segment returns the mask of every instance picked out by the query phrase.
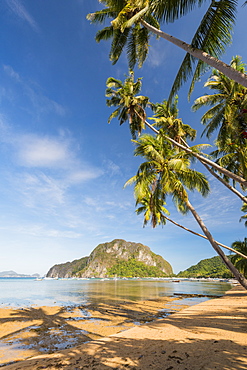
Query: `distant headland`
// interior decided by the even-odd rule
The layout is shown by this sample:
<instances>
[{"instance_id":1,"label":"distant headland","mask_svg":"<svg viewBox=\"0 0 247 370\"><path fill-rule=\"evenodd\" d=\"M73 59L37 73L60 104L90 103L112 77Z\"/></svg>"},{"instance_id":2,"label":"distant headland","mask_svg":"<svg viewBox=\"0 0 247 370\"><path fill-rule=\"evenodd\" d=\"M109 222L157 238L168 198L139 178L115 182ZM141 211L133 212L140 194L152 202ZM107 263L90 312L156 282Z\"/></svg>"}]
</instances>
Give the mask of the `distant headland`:
<instances>
[{"instance_id":1,"label":"distant headland","mask_svg":"<svg viewBox=\"0 0 247 370\"><path fill-rule=\"evenodd\" d=\"M15 272L15 271L10 270L8 271L4 271L0 272L0 278L21 278L21 277L25 278L29 278L31 277L36 278L40 277L40 275L36 273L31 275L25 274L20 274Z\"/></svg>"}]
</instances>

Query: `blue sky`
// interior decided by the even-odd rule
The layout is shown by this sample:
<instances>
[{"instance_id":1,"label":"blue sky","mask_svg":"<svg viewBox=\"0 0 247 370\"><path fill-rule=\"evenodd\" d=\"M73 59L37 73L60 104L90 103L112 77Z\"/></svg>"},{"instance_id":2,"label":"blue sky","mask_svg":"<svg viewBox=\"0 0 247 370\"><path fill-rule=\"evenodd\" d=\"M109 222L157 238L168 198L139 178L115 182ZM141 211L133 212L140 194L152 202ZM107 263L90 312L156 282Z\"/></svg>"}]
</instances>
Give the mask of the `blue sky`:
<instances>
[{"instance_id":1,"label":"blue sky","mask_svg":"<svg viewBox=\"0 0 247 370\"><path fill-rule=\"evenodd\" d=\"M0 40L1 49L0 58L0 209L0 271L11 270L21 273L34 273L45 274L52 265L87 256L100 243L119 238L148 245L154 252L161 255L171 263L175 272L185 269L203 259L215 255L209 243L171 225L160 228L142 227L142 216L136 216L132 188L123 189L124 182L135 174L140 160L133 157L133 147L127 125L120 128L117 121L107 124L111 109L105 106L105 81L110 76L123 79L128 70L125 56L113 67L108 59L109 46L107 42L96 43L94 37L98 28L86 21L86 15L100 7L97 0L2 0L0 4L1 29ZM205 199L192 193L191 201L209 228L215 239L230 246L233 241L243 239L246 234L243 223L239 223L241 202L217 182L209 177L211 185L211 194ZM143 68L136 71L136 77L143 77L143 95L148 95L153 102L159 102L168 97L169 90L184 53L165 41L153 39L149 56ZM222 60L229 62L234 55L239 54L247 61L246 45L244 41L246 8L240 7L233 38L233 43ZM189 42L203 12L202 8L183 20L161 28ZM180 117L201 132L200 117L202 112L192 113L185 86L179 94ZM195 230L200 231L191 216L182 216L169 204L171 218ZM191 101L205 92L202 83L198 83ZM198 142L208 142L199 137Z\"/></svg>"}]
</instances>

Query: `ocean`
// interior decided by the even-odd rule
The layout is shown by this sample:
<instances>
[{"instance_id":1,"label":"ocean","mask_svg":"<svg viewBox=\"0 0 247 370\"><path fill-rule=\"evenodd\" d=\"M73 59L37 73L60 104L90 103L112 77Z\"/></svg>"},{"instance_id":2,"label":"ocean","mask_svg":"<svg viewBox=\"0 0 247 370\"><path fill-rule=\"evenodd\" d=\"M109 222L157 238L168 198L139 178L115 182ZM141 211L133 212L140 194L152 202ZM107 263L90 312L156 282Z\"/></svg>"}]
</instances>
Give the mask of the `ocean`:
<instances>
[{"instance_id":1,"label":"ocean","mask_svg":"<svg viewBox=\"0 0 247 370\"><path fill-rule=\"evenodd\" d=\"M111 280L99 279L77 280L72 279L66 280L63 279L59 280L36 280L32 278L0 278L0 307L29 307L33 305L42 306L61 306L84 305L93 302L103 302L131 300L136 301L140 300L153 299L166 296L181 296L186 298L181 300L181 304L195 304L213 297L221 296L233 286L228 282L221 281L185 280L179 280L167 279L163 280L149 279Z\"/></svg>"}]
</instances>

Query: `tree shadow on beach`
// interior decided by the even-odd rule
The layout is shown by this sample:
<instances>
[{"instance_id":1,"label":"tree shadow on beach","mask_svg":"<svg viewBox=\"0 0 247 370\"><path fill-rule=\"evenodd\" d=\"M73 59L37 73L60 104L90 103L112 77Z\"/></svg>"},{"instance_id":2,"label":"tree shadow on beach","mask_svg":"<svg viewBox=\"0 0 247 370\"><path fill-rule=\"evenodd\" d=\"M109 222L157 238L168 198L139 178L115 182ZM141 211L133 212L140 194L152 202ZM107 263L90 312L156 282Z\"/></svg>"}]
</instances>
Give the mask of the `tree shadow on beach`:
<instances>
[{"instance_id":1,"label":"tree shadow on beach","mask_svg":"<svg viewBox=\"0 0 247 370\"><path fill-rule=\"evenodd\" d=\"M100 325L105 325L113 328L111 332L116 333L126 329L135 324L149 322L161 316L157 311L155 316L153 306L147 304L141 309L137 307L135 302L127 301L122 304L114 300L108 300L107 303L99 301L85 306L52 308L49 313L44 307L34 307L22 308L13 310L9 316L0 318L0 332L2 332L0 339L0 364L7 364L11 359L15 360L17 354L21 349L23 358L27 358L36 354L45 353L51 353L68 348L74 347L86 342L96 339L102 338L105 332L100 333L98 329ZM90 321L96 325L90 325L90 331L83 330L78 323ZM10 324L8 332L1 331L1 325ZM73 315L73 309L76 309L78 316ZM3 351L8 351L8 355L2 356ZM163 318L168 313L162 313Z\"/></svg>"},{"instance_id":2,"label":"tree shadow on beach","mask_svg":"<svg viewBox=\"0 0 247 370\"><path fill-rule=\"evenodd\" d=\"M217 307L216 305L212 311L210 308L210 302L208 302L209 309L207 310L206 305L202 313L200 306L194 306L192 311L183 310L176 316L172 315L167 318L165 322L184 330L199 333L207 333L208 328L217 330L219 329L224 331L227 333L235 332L246 334L247 339L247 293L240 295L237 292L231 295L234 301L234 306L228 305L227 307L224 301L225 297L223 297L217 301ZM162 324L165 321L161 320L157 323L151 323L149 326L154 328L158 325ZM236 303L243 297L245 297L245 301L238 304Z\"/></svg>"},{"instance_id":3,"label":"tree shadow on beach","mask_svg":"<svg viewBox=\"0 0 247 370\"><path fill-rule=\"evenodd\" d=\"M75 346L90 340L88 333L71 324L68 317L62 316L66 312L66 308L62 307L58 309L55 313L49 314L42 308L37 308L29 307L15 310L7 317L2 317L0 320L0 329L2 325L11 324L6 334L2 329L2 335L0 338L0 347L3 347L0 352L8 352L3 355L1 353L0 358L1 363L5 363L4 359L16 359L16 353L22 352L24 357L29 357L31 352L31 354L50 353Z\"/></svg>"},{"instance_id":4,"label":"tree shadow on beach","mask_svg":"<svg viewBox=\"0 0 247 370\"><path fill-rule=\"evenodd\" d=\"M20 362L20 368L16 362L15 367L7 366L6 370L19 369L37 370L42 368L54 370L57 369L72 370L79 369L110 370L115 369L147 370L151 369L160 370L210 370L214 369L221 370L241 370L246 369L246 348L238 344L231 341L225 340L213 341L215 340L198 340L184 343L180 341L174 340L137 339L133 338L115 338L107 341L95 341L67 351L62 353L58 356L38 358L25 361L25 367Z\"/></svg>"}]
</instances>

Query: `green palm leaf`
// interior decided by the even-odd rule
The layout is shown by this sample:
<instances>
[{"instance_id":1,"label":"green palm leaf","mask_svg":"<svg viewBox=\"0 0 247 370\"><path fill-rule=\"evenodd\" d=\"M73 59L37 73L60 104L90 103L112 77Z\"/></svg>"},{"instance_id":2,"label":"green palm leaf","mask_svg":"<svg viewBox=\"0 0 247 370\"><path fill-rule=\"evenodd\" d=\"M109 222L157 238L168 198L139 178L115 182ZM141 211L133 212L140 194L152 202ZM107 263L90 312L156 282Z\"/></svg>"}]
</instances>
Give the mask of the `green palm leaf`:
<instances>
[{"instance_id":1,"label":"green palm leaf","mask_svg":"<svg viewBox=\"0 0 247 370\"><path fill-rule=\"evenodd\" d=\"M218 1L213 1L209 7L202 20L191 42L191 47L202 50L214 57L219 58L224 51L226 46L231 42L231 31L233 27L237 5L237 0L220 0ZM189 91L189 98L194 87L195 82L200 78L201 74L205 72L208 67L209 66L200 60L199 61L188 53L187 53L181 65L178 73L175 79L170 93L169 100L170 101L180 88L184 82L186 82L192 75L192 82ZM196 68L192 68L194 64L196 64Z\"/></svg>"}]
</instances>

